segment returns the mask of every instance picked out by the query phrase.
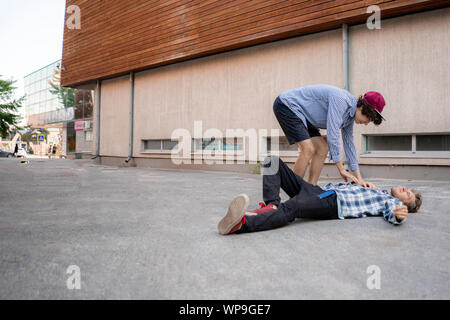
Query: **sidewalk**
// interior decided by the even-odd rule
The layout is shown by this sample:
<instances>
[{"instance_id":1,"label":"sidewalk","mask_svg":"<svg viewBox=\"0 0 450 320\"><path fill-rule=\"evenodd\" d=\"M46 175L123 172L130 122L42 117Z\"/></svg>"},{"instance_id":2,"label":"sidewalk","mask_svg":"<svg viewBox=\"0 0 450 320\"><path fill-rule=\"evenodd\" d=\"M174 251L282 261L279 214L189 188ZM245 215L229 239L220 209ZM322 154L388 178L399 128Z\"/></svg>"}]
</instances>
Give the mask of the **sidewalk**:
<instances>
[{"instance_id":1,"label":"sidewalk","mask_svg":"<svg viewBox=\"0 0 450 320\"><path fill-rule=\"evenodd\" d=\"M405 224L397 227L378 217L338 221L312 221L298 220L285 227L260 233L225 236L218 235L217 224L224 214L231 199L238 193L248 193L251 207L256 207L261 198L261 175L198 171L108 167L94 165L91 160L31 159L27 165L18 159L0 159L0 299L449 299L449 271L450 182L370 180L381 188L402 185L414 187L423 194L424 201L421 212L409 216ZM67 285L67 270L72 264L80 268L81 290L68 290ZM367 287L368 267L373 265L381 270L381 288L372 290Z\"/></svg>"}]
</instances>

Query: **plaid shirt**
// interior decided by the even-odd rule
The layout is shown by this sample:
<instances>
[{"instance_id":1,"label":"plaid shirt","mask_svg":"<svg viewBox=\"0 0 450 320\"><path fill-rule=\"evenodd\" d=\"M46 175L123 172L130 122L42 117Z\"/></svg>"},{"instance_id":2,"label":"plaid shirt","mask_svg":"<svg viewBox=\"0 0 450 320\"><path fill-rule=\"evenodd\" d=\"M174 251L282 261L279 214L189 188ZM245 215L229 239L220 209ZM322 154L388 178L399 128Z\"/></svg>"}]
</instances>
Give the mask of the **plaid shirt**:
<instances>
[{"instance_id":1,"label":"plaid shirt","mask_svg":"<svg viewBox=\"0 0 450 320\"><path fill-rule=\"evenodd\" d=\"M383 216L385 220L393 224L400 224L402 223L407 219L399 220L398 221L393 211L396 206L404 205L401 201L389 194L387 190L375 190L357 185L339 183L337 186L330 183L323 187L324 191L335 190L338 200L338 206L339 218L357 218L369 216Z\"/></svg>"}]
</instances>

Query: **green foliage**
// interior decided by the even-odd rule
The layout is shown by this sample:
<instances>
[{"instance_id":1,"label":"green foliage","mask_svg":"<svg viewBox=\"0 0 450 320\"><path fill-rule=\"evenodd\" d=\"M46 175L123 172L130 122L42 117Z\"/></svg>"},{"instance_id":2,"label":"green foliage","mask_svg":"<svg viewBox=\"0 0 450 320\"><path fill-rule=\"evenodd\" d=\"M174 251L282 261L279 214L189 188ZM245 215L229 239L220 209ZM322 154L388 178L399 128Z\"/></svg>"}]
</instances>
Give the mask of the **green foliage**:
<instances>
[{"instance_id":1,"label":"green foliage","mask_svg":"<svg viewBox=\"0 0 450 320\"><path fill-rule=\"evenodd\" d=\"M61 70L57 67L54 71L53 79L49 81L50 87L51 85L52 89L48 90L53 94L58 96L60 102L64 107L65 108L69 108L74 106L75 104L75 89L71 88L63 87L60 86L61 74Z\"/></svg>"},{"instance_id":2,"label":"green foliage","mask_svg":"<svg viewBox=\"0 0 450 320\"><path fill-rule=\"evenodd\" d=\"M47 136L49 135L49 131L43 128L31 128L30 126L26 126L25 129L27 129L28 132L22 134L21 136L21 140L24 142L30 142L37 143L37 136L41 134Z\"/></svg>"},{"instance_id":3,"label":"green foliage","mask_svg":"<svg viewBox=\"0 0 450 320\"><path fill-rule=\"evenodd\" d=\"M75 97L75 89L71 88L61 87L60 86L53 83L54 82L49 82L52 88L52 89L49 90L52 94L57 95L61 103L63 104L64 108L74 107Z\"/></svg>"},{"instance_id":4,"label":"green foliage","mask_svg":"<svg viewBox=\"0 0 450 320\"><path fill-rule=\"evenodd\" d=\"M255 165L254 164L252 171L253 174L261 174L261 171L262 165L263 164L259 163Z\"/></svg>"},{"instance_id":5,"label":"green foliage","mask_svg":"<svg viewBox=\"0 0 450 320\"><path fill-rule=\"evenodd\" d=\"M16 88L12 85L17 81L7 80L3 80L0 75L0 134L4 139L10 132L10 130L19 130L23 129L18 126L18 122L22 119L17 113L19 108L21 108L23 101L25 97L23 96L18 99L14 99L14 92Z\"/></svg>"}]
</instances>

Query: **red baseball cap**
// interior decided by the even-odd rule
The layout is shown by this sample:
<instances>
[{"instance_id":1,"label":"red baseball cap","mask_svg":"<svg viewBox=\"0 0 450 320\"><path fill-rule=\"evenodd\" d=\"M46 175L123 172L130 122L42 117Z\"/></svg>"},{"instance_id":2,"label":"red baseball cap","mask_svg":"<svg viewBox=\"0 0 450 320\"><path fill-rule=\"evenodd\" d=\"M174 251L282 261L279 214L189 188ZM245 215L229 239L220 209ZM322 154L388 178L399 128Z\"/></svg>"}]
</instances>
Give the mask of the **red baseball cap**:
<instances>
[{"instance_id":1,"label":"red baseball cap","mask_svg":"<svg viewBox=\"0 0 450 320\"><path fill-rule=\"evenodd\" d=\"M380 116L384 121L386 119L380 114L383 110L385 105L385 101L383 96L378 92L374 91L368 91L370 92L366 92L363 98L364 101L375 109L375 110Z\"/></svg>"}]
</instances>

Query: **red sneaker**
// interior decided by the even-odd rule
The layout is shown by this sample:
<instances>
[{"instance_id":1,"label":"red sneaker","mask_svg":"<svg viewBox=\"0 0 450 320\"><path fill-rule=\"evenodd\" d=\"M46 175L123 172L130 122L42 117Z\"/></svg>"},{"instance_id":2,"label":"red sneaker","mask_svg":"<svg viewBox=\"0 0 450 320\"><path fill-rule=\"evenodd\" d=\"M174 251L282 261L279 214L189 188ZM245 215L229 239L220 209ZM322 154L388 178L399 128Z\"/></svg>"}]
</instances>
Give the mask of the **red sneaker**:
<instances>
[{"instance_id":1,"label":"red sneaker","mask_svg":"<svg viewBox=\"0 0 450 320\"><path fill-rule=\"evenodd\" d=\"M242 225L246 221L245 214L248 208L249 200L248 196L244 194L240 194L233 199L229 205L227 213L224 218L222 218L218 225L218 230L220 234L224 235L231 234L240 229Z\"/></svg>"},{"instance_id":2,"label":"red sneaker","mask_svg":"<svg viewBox=\"0 0 450 320\"><path fill-rule=\"evenodd\" d=\"M277 206L273 204L269 204L267 205L263 202L259 202L260 208L251 211L247 211L246 214L246 215L250 216L259 214L271 211L277 209Z\"/></svg>"}]
</instances>

